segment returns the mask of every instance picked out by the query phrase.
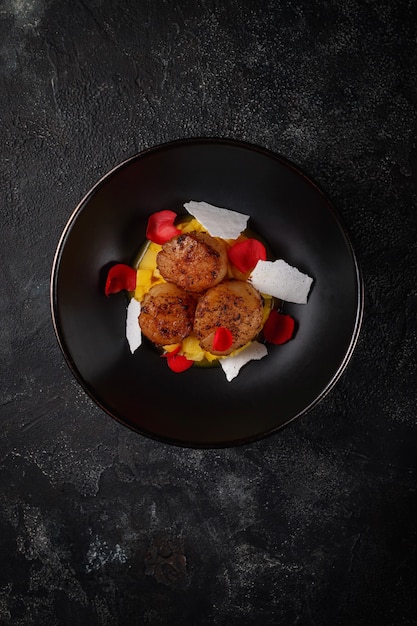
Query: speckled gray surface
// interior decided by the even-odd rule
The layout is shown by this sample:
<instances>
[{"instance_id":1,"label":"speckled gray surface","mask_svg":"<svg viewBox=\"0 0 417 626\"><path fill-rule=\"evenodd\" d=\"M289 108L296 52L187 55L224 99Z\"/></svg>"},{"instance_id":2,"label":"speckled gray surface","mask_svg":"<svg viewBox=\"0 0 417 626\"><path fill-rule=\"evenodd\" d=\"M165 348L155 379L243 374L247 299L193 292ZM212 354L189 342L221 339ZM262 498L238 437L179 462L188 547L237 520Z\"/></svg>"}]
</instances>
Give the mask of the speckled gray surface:
<instances>
[{"instance_id":1,"label":"speckled gray surface","mask_svg":"<svg viewBox=\"0 0 417 626\"><path fill-rule=\"evenodd\" d=\"M417 623L417 590L416 231L417 10L411 1L247 1L79 0L3 0L0 4L0 146L1 270L0 623L6 626L118 626L172 624L409 625ZM206 451L170 447L140 437L110 419L85 396L65 364L54 335L49 310L49 278L55 247L71 211L93 183L115 165L143 148L190 135L241 138L279 152L311 175L332 199L349 230L364 273L366 301L363 329L351 364L331 394L309 414L272 437L246 447Z\"/></svg>"}]
</instances>

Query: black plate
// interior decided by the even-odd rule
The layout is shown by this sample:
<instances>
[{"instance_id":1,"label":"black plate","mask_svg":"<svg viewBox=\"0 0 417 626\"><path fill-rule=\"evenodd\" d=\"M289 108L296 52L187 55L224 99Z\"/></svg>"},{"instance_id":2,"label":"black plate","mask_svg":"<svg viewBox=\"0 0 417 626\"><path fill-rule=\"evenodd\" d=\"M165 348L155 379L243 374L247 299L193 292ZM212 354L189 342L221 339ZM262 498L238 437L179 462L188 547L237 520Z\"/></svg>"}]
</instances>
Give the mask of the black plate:
<instances>
[{"instance_id":1,"label":"black plate","mask_svg":"<svg viewBox=\"0 0 417 626\"><path fill-rule=\"evenodd\" d=\"M349 360L357 340L361 323L363 298L361 277L351 244L331 204L313 183L294 166L269 151L241 142L205 139L172 142L146 151L124 162L98 182L82 201L69 220L58 246L52 271L51 298L54 327L66 360L79 382L96 403L117 420L138 432L165 442L196 447L216 447L250 442L277 430L318 403L337 381ZM201 200L251 215L249 226L266 239L275 255L313 277L314 283L307 305L286 304L284 310L296 319L299 328L294 339L283 346L269 346L269 356L245 366L236 379L228 383L221 368L193 368L181 374L173 373L152 346L145 343L132 356L125 338L126 295L122 293L106 298L103 292L108 266L113 262L131 263L144 239L148 215L160 209L170 209L183 214L183 203L190 200Z\"/></svg>"}]
</instances>

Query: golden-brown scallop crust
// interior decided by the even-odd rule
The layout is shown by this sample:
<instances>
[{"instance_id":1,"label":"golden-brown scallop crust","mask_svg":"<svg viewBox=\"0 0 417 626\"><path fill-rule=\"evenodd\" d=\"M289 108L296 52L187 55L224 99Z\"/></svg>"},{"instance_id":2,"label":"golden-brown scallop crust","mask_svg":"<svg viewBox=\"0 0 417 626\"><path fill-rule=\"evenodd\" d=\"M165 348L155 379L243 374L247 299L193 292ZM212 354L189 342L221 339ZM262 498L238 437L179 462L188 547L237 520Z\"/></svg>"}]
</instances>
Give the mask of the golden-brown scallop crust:
<instances>
[{"instance_id":1,"label":"golden-brown scallop crust","mask_svg":"<svg viewBox=\"0 0 417 626\"><path fill-rule=\"evenodd\" d=\"M263 316L263 304L261 294L248 283L240 280L227 280L209 290L199 298L196 309L193 329L203 349L217 355L227 355L251 341L261 331ZM212 345L215 332L219 326L227 328L232 332L233 342L229 349L222 352L214 350Z\"/></svg>"},{"instance_id":2,"label":"golden-brown scallop crust","mask_svg":"<svg viewBox=\"0 0 417 626\"><path fill-rule=\"evenodd\" d=\"M163 283L153 286L144 296L139 317L139 324L144 335L158 346L175 344L180 342L189 335L192 329L196 305L196 298L172 283Z\"/></svg>"},{"instance_id":3,"label":"golden-brown scallop crust","mask_svg":"<svg viewBox=\"0 0 417 626\"><path fill-rule=\"evenodd\" d=\"M175 284L187 291L195 293L202 293L221 282L227 274L228 266L227 253L225 245L222 241L213 237L206 233L191 232L180 234L164 244L157 256L157 268L165 280Z\"/></svg>"}]
</instances>

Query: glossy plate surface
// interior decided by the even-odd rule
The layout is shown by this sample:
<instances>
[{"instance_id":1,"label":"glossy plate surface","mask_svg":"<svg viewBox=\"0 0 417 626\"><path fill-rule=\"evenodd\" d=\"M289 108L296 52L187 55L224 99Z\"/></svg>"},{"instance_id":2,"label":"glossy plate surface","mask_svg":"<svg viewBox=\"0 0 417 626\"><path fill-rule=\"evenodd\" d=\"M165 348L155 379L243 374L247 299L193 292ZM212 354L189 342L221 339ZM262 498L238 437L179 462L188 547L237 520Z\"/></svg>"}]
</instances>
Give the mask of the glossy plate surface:
<instances>
[{"instance_id":1,"label":"glossy plate surface","mask_svg":"<svg viewBox=\"0 0 417 626\"><path fill-rule=\"evenodd\" d=\"M332 205L314 184L295 167L271 152L240 142L204 139L173 142L146 151L121 164L95 185L71 216L58 245L51 279L51 302L54 327L66 360L78 381L99 406L120 422L142 434L168 443L199 447L218 447L250 442L273 432L316 405L337 381L349 361L359 333L363 306L362 283L355 256L348 238ZM125 338L126 296L123 292L107 298L103 293L108 267L115 262L131 264L144 240L148 215L167 208L184 214L183 204L190 200L200 200L251 215L249 226L265 238L274 254L315 279L307 305L285 304L284 311L295 318L297 325L296 337L283 346L269 346L269 356L245 366L236 379L228 383L221 368L193 368L181 374L172 373L153 347L145 342L132 356Z\"/></svg>"}]
</instances>

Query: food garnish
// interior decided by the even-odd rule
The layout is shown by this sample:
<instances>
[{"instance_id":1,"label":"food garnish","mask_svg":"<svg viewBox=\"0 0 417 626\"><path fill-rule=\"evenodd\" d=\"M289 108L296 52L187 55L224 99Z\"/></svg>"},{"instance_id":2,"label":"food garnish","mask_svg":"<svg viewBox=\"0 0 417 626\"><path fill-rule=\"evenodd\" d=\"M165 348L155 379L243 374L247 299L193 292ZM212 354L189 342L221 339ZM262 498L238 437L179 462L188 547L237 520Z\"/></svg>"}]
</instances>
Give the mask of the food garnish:
<instances>
[{"instance_id":1,"label":"food garnish","mask_svg":"<svg viewBox=\"0 0 417 626\"><path fill-rule=\"evenodd\" d=\"M230 239L234 240L246 229L249 216L232 210L216 207L205 202L199 202L191 201L184 204L184 208L195 218L212 237L219 237L226 240Z\"/></svg>"},{"instance_id":2,"label":"food garnish","mask_svg":"<svg viewBox=\"0 0 417 626\"><path fill-rule=\"evenodd\" d=\"M176 353L167 353L167 363L169 368L173 371L177 373L181 373L192 367L194 365L194 361L188 359L183 355Z\"/></svg>"},{"instance_id":3,"label":"food garnish","mask_svg":"<svg viewBox=\"0 0 417 626\"><path fill-rule=\"evenodd\" d=\"M135 268L119 264L110 269L106 284L105 295L123 290L130 292L131 299L127 309L126 336L132 354L142 344L142 333L163 351L169 368L176 373L184 372L195 364L218 361L230 383L248 361L261 359L269 353L265 343L279 345L290 341L295 335L295 319L276 308L286 301L303 304L307 302L313 279L282 260L268 261L265 244L246 233L249 216L202 202L191 201L183 205L191 216L177 223L177 213L166 209L150 215L146 232L147 243Z\"/></svg>"},{"instance_id":4,"label":"food garnish","mask_svg":"<svg viewBox=\"0 0 417 626\"><path fill-rule=\"evenodd\" d=\"M313 280L310 276L301 272L296 268L290 265L283 260L279 259L274 261L259 261L251 274L250 279L251 284L262 293L266 293L281 300L294 303L301 304L307 303L308 296Z\"/></svg>"},{"instance_id":5,"label":"food garnish","mask_svg":"<svg viewBox=\"0 0 417 626\"><path fill-rule=\"evenodd\" d=\"M141 303L137 300L132 297L127 308L126 325L126 336L129 346L132 355L142 343L142 335L140 326L138 320L140 313L141 307Z\"/></svg>"},{"instance_id":6,"label":"food garnish","mask_svg":"<svg viewBox=\"0 0 417 626\"><path fill-rule=\"evenodd\" d=\"M217 352L224 352L230 349L233 343L233 336L230 330L227 328L221 326L217 328L214 334L213 340L212 349Z\"/></svg>"},{"instance_id":7,"label":"food garnish","mask_svg":"<svg viewBox=\"0 0 417 626\"><path fill-rule=\"evenodd\" d=\"M264 244L258 240L253 238L249 238L241 241L238 241L229 248L227 253L230 261L243 275L253 270L259 260L266 260L267 256Z\"/></svg>"},{"instance_id":8,"label":"food garnish","mask_svg":"<svg viewBox=\"0 0 417 626\"><path fill-rule=\"evenodd\" d=\"M263 334L266 341L276 345L280 345L287 342L293 337L295 325L295 321L291 316L281 313L274 309L275 310L271 310L270 314L263 327Z\"/></svg>"},{"instance_id":9,"label":"food garnish","mask_svg":"<svg viewBox=\"0 0 417 626\"><path fill-rule=\"evenodd\" d=\"M167 351L162 354L161 353L161 357L166 358L168 366L173 372L180 373L185 371L194 365L194 361L188 359L183 355L178 354L181 348L181 344L173 346L167 346Z\"/></svg>"},{"instance_id":10,"label":"food garnish","mask_svg":"<svg viewBox=\"0 0 417 626\"><path fill-rule=\"evenodd\" d=\"M175 220L177 219L177 215L175 212L168 210L161 210L161 211L154 213L149 217L146 233L146 238L151 241L158 244L162 244L168 241L173 237L181 233L174 225Z\"/></svg>"},{"instance_id":11,"label":"food garnish","mask_svg":"<svg viewBox=\"0 0 417 626\"><path fill-rule=\"evenodd\" d=\"M105 288L105 295L107 296L124 290L129 291L135 291L137 274L135 269L125 264L116 264L111 267L108 273Z\"/></svg>"},{"instance_id":12,"label":"food garnish","mask_svg":"<svg viewBox=\"0 0 417 626\"><path fill-rule=\"evenodd\" d=\"M259 360L268 354L267 348L264 344L257 341L252 341L246 348L242 349L235 354L220 360L220 364L226 376L227 381L229 382L235 378L239 373L241 368L249 362L253 360Z\"/></svg>"}]
</instances>

